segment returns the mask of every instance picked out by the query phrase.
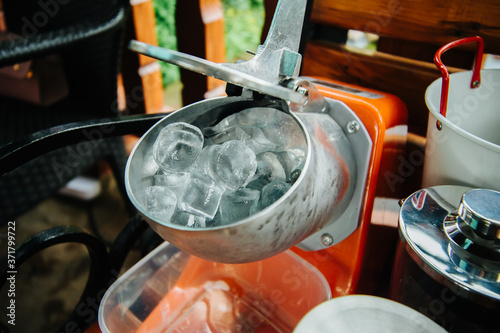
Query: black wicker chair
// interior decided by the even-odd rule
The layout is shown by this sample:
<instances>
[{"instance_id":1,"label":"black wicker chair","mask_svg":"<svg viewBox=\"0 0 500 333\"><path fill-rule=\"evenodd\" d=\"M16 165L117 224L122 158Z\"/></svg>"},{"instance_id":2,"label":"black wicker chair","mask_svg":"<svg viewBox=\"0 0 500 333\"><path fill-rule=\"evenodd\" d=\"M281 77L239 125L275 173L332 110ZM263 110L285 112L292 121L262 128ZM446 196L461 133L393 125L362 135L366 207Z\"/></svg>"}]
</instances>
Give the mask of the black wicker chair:
<instances>
[{"instance_id":1,"label":"black wicker chair","mask_svg":"<svg viewBox=\"0 0 500 333\"><path fill-rule=\"evenodd\" d=\"M67 2L47 1L44 5L51 4L51 10L41 6L42 2L36 1L22 1L2 0L9 34L15 34L22 37L0 43L0 67L14 65L27 60L37 59L52 54L58 54L67 82L68 95L51 106L43 106L10 97L0 96L0 145L4 145L29 134L46 128L78 121L116 116L117 82L123 39L124 28L128 7L122 0L98 1L92 0ZM121 139L102 140L93 133L88 133L87 141L92 141L92 145L70 147L30 161L29 165L16 169L0 180L0 221L4 222L15 217L56 191L71 179L91 166L97 160L106 158L115 172L123 174L122 170L126 157Z\"/></svg>"},{"instance_id":2,"label":"black wicker chair","mask_svg":"<svg viewBox=\"0 0 500 333\"><path fill-rule=\"evenodd\" d=\"M128 251L147 228L146 224L135 212L125 196L123 178L126 155L121 135L144 132L163 116L124 116L117 113L117 81L127 19L130 9L127 1L121 0L40 1L30 0L2 0L8 31L22 37L0 42L0 67L14 65L21 62L55 54L60 57L68 88L68 96L49 106L43 106L5 96L0 96L0 224L3 228L11 221L57 191L67 182L101 160L106 160L110 166L132 217L111 245L106 246L99 237L78 227L58 226L31 236L27 240L16 239L15 267L10 266L12 257L6 257L0 263L0 286L5 283L9 272L15 271L36 253L52 246L63 243L80 243L87 248L90 259L90 270L86 286L73 313L59 330L64 332L69 327L72 331L85 330L97 317L96 311L86 300L91 299L98 300L120 270ZM8 318L0 318L0 331L9 331ZM95 315L89 317L81 314L90 312Z\"/></svg>"}]
</instances>

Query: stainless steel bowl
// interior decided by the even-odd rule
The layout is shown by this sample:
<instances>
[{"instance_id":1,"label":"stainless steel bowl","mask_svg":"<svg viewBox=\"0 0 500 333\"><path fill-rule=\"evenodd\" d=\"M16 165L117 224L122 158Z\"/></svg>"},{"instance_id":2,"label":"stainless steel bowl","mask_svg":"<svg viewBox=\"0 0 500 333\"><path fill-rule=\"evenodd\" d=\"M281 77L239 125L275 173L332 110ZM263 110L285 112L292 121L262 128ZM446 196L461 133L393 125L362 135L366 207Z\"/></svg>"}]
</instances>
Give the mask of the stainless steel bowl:
<instances>
[{"instance_id":1,"label":"stainless steel bowl","mask_svg":"<svg viewBox=\"0 0 500 333\"><path fill-rule=\"evenodd\" d=\"M289 112L287 104L278 99L245 95L240 97L227 97L208 100L189 105L167 116L156 124L141 138L132 152L127 163L125 175L126 190L131 201L154 230L167 241L190 254L212 261L228 263L239 263L257 261L273 256L295 245L341 215L349 203L353 192L356 176L356 169L351 147L341 127L327 113L297 113ZM201 128L212 126L229 115L252 107L271 107L290 114L297 123L297 132L292 135L303 135L307 146L306 160L301 174L289 191L277 201L265 209L247 218L228 225L208 228L192 228L170 223L161 223L148 213L144 201L144 189L152 183L152 176L158 171L152 155L153 144L160 130L168 124L181 121L190 123Z\"/></svg>"}]
</instances>

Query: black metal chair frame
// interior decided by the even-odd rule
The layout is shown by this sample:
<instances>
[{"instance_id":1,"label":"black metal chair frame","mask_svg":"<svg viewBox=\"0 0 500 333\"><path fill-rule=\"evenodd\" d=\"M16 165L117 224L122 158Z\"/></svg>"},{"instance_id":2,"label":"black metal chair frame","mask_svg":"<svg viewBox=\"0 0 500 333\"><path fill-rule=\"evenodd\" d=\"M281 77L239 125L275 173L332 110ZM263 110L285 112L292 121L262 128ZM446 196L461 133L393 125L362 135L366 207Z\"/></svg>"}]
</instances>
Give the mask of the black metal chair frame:
<instances>
[{"instance_id":1,"label":"black metal chair frame","mask_svg":"<svg viewBox=\"0 0 500 333\"><path fill-rule=\"evenodd\" d=\"M78 227L59 226L40 232L18 245L15 250L14 258L7 256L0 263L0 288L6 282L9 272L18 270L23 263L35 254L49 247L63 243L77 243L85 245L88 251L91 261L90 273L85 288L73 313L63 325L62 330L68 325L84 330L92 324L97 317L96 309L86 300L91 299L99 303L106 290L116 278L126 258L132 247L148 228L147 223L137 213L126 225L116 238L108 251L102 240ZM166 115L164 114L130 116L112 119L86 121L64 125L34 133L26 137L12 142L0 148L0 175L3 176L32 159L47 153L58 148L77 143L84 139L85 131L98 130L104 126L113 126L113 132L103 132L103 139L130 134L141 135ZM7 326L0 324L1 331L9 332ZM82 316L81 313L95 313L95 316ZM15 267L11 267L12 258L15 262ZM115 175L122 178L124 175Z\"/></svg>"}]
</instances>

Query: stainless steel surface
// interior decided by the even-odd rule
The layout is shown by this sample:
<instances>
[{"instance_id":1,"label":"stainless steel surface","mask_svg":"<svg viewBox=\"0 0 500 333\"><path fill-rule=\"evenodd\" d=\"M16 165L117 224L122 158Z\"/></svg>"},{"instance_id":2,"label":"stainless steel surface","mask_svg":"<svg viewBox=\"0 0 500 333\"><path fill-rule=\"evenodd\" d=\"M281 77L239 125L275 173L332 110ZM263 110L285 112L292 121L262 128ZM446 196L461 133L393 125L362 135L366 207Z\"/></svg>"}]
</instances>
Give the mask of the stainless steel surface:
<instances>
[{"instance_id":1,"label":"stainless steel surface","mask_svg":"<svg viewBox=\"0 0 500 333\"><path fill-rule=\"evenodd\" d=\"M186 69L223 80L224 81L269 95L300 104L305 104L309 97L302 87L300 92L282 87L282 82L299 74L301 60L301 56L298 52L301 36L307 0L280 0L277 5L274 18L266 40L259 48L255 56L251 60L232 63L218 64L183 53L158 47L137 41L131 41L129 46L132 50L151 57L180 66Z\"/></svg>"},{"instance_id":2,"label":"stainless steel surface","mask_svg":"<svg viewBox=\"0 0 500 333\"><path fill-rule=\"evenodd\" d=\"M457 212L450 213L445 219L444 228L450 242L450 256L453 262L463 269L475 275L478 275L489 280L499 281L500 277L500 242L499 238L500 202L500 193L492 190L484 189L475 189L467 192L463 195Z\"/></svg>"},{"instance_id":3,"label":"stainless steel surface","mask_svg":"<svg viewBox=\"0 0 500 333\"><path fill-rule=\"evenodd\" d=\"M379 297L363 295L351 295L336 298L322 303L309 312L299 323L295 328L294 333L322 333L327 332L350 333L354 332L373 333L398 333L402 332L409 333L446 333L446 331L427 317L409 307L393 301Z\"/></svg>"},{"instance_id":4,"label":"stainless steel surface","mask_svg":"<svg viewBox=\"0 0 500 333\"><path fill-rule=\"evenodd\" d=\"M459 204L465 205L472 210L480 208L481 212L486 206L473 201L479 196L494 197L494 202L486 214L490 217L490 213L497 210L500 204L497 200L496 194L491 195L484 191L476 192L470 188L459 186L437 186L417 191L404 201L400 213L400 234L403 246L410 256L424 272L459 296L467 299L471 299L480 304L490 304L493 300L500 301L500 274L499 247L495 240L487 239L479 235L470 228L467 223L459 218Z\"/></svg>"},{"instance_id":5,"label":"stainless steel surface","mask_svg":"<svg viewBox=\"0 0 500 333\"><path fill-rule=\"evenodd\" d=\"M336 123L329 114L319 113L300 113L290 112L286 103L280 100L268 98L256 100L248 90L244 96L213 99L193 104L172 113L156 124L141 138L132 152L127 163L125 175L127 193L132 202L143 215L154 230L167 241L185 251L196 256L213 261L231 263L258 261L273 256L295 245L326 225L340 225L339 230L354 230L357 225L357 219L340 219L351 202L357 177L353 150L340 125ZM297 124L296 135L304 136L307 147L306 160L301 174L288 192L272 205L248 218L227 226L195 229L179 225L158 223L147 211L144 202L143 194L157 168L152 156L153 143L160 130L169 123L183 121L202 128L212 126L226 116L251 107L272 107L288 113L294 118ZM343 233L342 232L331 233L335 239Z\"/></svg>"},{"instance_id":6,"label":"stainless steel surface","mask_svg":"<svg viewBox=\"0 0 500 333\"><path fill-rule=\"evenodd\" d=\"M279 0L271 26L265 42L259 49L255 57L245 62L240 62L233 64L226 64L226 66L247 74L258 77L273 84L279 84L280 81L289 77L295 77L299 74L301 59L301 55L298 53L307 1L308 0Z\"/></svg>"},{"instance_id":7,"label":"stainless steel surface","mask_svg":"<svg viewBox=\"0 0 500 333\"><path fill-rule=\"evenodd\" d=\"M178 66L198 73L220 79L233 84L251 89L256 91L287 100L293 101L300 104L305 104L307 100L307 96L298 92L288 89L271 82L250 75L232 68L229 68L223 64L219 64L203 59L176 51L162 48L137 41L131 41L129 45L130 49L137 52Z\"/></svg>"}]
</instances>

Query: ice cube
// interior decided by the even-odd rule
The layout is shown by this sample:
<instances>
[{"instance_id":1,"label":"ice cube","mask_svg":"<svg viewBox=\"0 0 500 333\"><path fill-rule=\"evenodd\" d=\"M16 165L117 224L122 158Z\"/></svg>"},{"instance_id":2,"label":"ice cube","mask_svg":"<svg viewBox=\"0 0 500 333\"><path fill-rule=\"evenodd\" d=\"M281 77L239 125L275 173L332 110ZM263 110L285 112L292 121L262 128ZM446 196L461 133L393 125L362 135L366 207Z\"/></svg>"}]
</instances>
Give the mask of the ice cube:
<instances>
[{"instance_id":1,"label":"ice cube","mask_svg":"<svg viewBox=\"0 0 500 333\"><path fill-rule=\"evenodd\" d=\"M224 186L218 184L211 178L197 171L193 171L184 191L184 192L179 201L179 207L183 210L193 214L200 215L206 218L211 219L215 216L222 196L225 190Z\"/></svg>"},{"instance_id":2,"label":"ice cube","mask_svg":"<svg viewBox=\"0 0 500 333\"><path fill-rule=\"evenodd\" d=\"M305 160L305 151L298 149L288 150L277 152L275 153L277 158L282 166L284 170L286 177L286 181L293 184L300 174L304 164Z\"/></svg>"},{"instance_id":3,"label":"ice cube","mask_svg":"<svg viewBox=\"0 0 500 333\"><path fill-rule=\"evenodd\" d=\"M178 198L182 195L190 176L190 174L186 172L180 172L178 173L170 173L166 174L162 173L154 175L154 184L160 186L164 186L168 188L174 192Z\"/></svg>"},{"instance_id":4,"label":"ice cube","mask_svg":"<svg viewBox=\"0 0 500 333\"><path fill-rule=\"evenodd\" d=\"M221 145L221 147L210 161L209 166L211 175L216 181L221 183L227 188L231 190L235 190L248 184L256 172L257 166L256 156L252 150L246 145L243 142L235 140L230 140Z\"/></svg>"},{"instance_id":5,"label":"ice cube","mask_svg":"<svg viewBox=\"0 0 500 333\"><path fill-rule=\"evenodd\" d=\"M173 223L190 227L197 228L204 228L206 225L206 218L202 216L190 213L177 209L171 218L172 223Z\"/></svg>"},{"instance_id":6,"label":"ice cube","mask_svg":"<svg viewBox=\"0 0 500 333\"><path fill-rule=\"evenodd\" d=\"M238 113L238 122L240 126L247 127L258 127L262 128L270 126L274 126L279 118L276 117L282 112L274 108L255 107L246 109Z\"/></svg>"},{"instance_id":7,"label":"ice cube","mask_svg":"<svg viewBox=\"0 0 500 333\"><path fill-rule=\"evenodd\" d=\"M155 160L162 170L167 173L172 172L184 172L188 170L196 160L203 147L203 136L200 129L190 124L182 122L176 122L168 125L161 130L153 146L153 155Z\"/></svg>"},{"instance_id":8,"label":"ice cube","mask_svg":"<svg viewBox=\"0 0 500 333\"><path fill-rule=\"evenodd\" d=\"M211 227L220 226L221 224L220 203L219 206L219 210L218 208L217 212L213 218L214 219L208 220L206 222L206 227Z\"/></svg>"},{"instance_id":9,"label":"ice cube","mask_svg":"<svg viewBox=\"0 0 500 333\"><path fill-rule=\"evenodd\" d=\"M276 180L281 180L286 181L286 173L284 168L276 153L268 151L261 153L256 156L257 160L257 168L256 175L265 179L269 182Z\"/></svg>"},{"instance_id":10,"label":"ice cube","mask_svg":"<svg viewBox=\"0 0 500 333\"><path fill-rule=\"evenodd\" d=\"M204 135L208 137L212 137L218 134L231 131L239 124L238 117L239 117L237 112L225 118L218 123L214 126L204 128L202 132L203 132Z\"/></svg>"},{"instance_id":11,"label":"ice cube","mask_svg":"<svg viewBox=\"0 0 500 333\"><path fill-rule=\"evenodd\" d=\"M305 150L307 146L305 138L305 135L298 124L292 116L283 112L275 111L275 122L269 122L265 127L261 127L264 134L267 138L278 146L277 150L285 150L298 147Z\"/></svg>"},{"instance_id":12,"label":"ice cube","mask_svg":"<svg viewBox=\"0 0 500 333\"><path fill-rule=\"evenodd\" d=\"M266 177L259 175L256 174L253 178L245 187L245 188L252 189L256 190L261 191L264 186L270 183L268 179Z\"/></svg>"},{"instance_id":13,"label":"ice cube","mask_svg":"<svg viewBox=\"0 0 500 333\"><path fill-rule=\"evenodd\" d=\"M264 209L272 204L280 198L291 188L290 184L283 181L276 180L270 183L263 187L261 193L261 197L259 205L259 209Z\"/></svg>"},{"instance_id":14,"label":"ice cube","mask_svg":"<svg viewBox=\"0 0 500 333\"><path fill-rule=\"evenodd\" d=\"M154 217L162 222L170 222L170 219L174 212L177 202L177 198L174 192L168 188L163 186L152 185L154 186L148 186L145 191L145 196L147 209Z\"/></svg>"},{"instance_id":15,"label":"ice cube","mask_svg":"<svg viewBox=\"0 0 500 333\"><path fill-rule=\"evenodd\" d=\"M204 174L210 175L209 167L209 163L210 159L214 158L214 157L217 152L221 147L221 145L215 144L204 147L201 153L192 168Z\"/></svg>"},{"instance_id":16,"label":"ice cube","mask_svg":"<svg viewBox=\"0 0 500 333\"><path fill-rule=\"evenodd\" d=\"M227 141L232 140L240 140L242 139L242 135L245 135L245 133L239 126L235 126L229 130L214 134L213 136L209 137L206 139L207 143L207 145L221 144Z\"/></svg>"},{"instance_id":17,"label":"ice cube","mask_svg":"<svg viewBox=\"0 0 500 333\"><path fill-rule=\"evenodd\" d=\"M244 188L230 192L226 192L223 197L220 204L221 224L228 224L245 218L258 211L258 201L260 196L260 192L256 190L245 188Z\"/></svg>"},{"instance_id":18,"label":"ice cube","mask_svg":"<svg viewBox=\"0 0 500 333\"><path fill-rule=\"evenodd\" d=\"M275 150L279 147L275 143L268 139L261 128L257 127L241 127L240 131L243 132L239 136L239 140L243 141L256 155L263 152Z\"/></svg>"}]
</instances>

